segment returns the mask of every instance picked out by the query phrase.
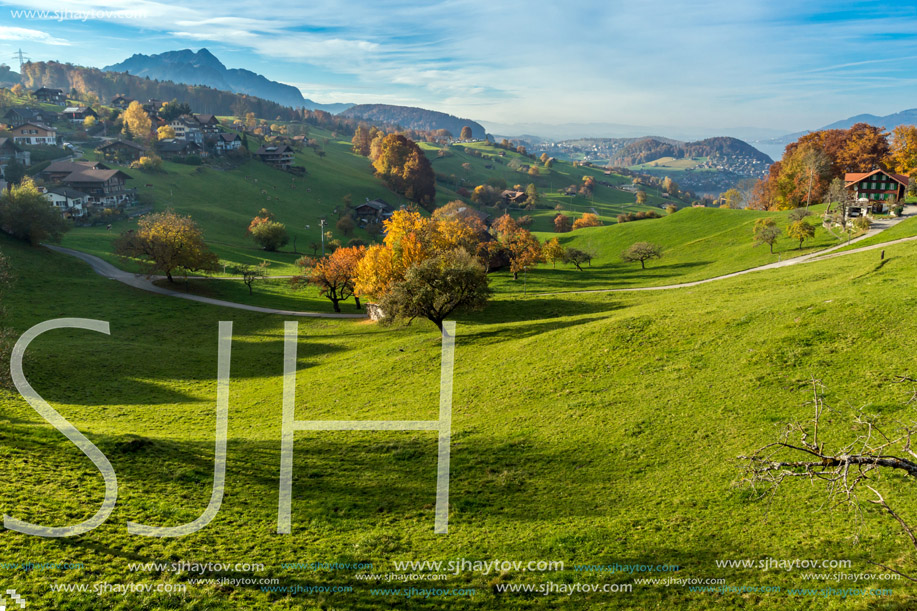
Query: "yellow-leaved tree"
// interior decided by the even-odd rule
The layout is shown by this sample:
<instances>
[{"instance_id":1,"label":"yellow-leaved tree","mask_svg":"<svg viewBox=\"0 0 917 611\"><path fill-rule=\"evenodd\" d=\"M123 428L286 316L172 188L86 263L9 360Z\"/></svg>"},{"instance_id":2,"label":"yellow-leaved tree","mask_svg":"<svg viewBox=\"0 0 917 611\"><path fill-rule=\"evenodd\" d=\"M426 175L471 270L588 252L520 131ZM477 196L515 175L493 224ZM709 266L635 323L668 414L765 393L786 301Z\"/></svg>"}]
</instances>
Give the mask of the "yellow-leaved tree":
<instances>
[{"instance_id":1,"label":"yellow-leaved tree","mask_svg":"<svg viewBox=\"0 0 917 611\"><path fill-rule=\"evenodd\" d=\"M129 135L133 137L145 140L149 138L152 128L152 122L149 116L138 101L133 101L123 113L122 118L123 123Z\"/></svg>"}]
</instances>

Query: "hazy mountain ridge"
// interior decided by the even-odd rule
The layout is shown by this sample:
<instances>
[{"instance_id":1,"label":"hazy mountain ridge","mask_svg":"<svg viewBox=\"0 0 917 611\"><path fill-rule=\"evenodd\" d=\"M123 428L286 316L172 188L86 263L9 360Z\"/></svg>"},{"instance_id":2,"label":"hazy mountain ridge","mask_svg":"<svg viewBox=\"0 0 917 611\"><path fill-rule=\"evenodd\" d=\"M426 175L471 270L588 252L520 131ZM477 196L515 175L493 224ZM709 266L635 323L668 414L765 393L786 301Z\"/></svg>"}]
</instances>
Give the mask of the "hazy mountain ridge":
<instances>
[{"instance_id":1,"label":"hazy mountain ridge","mask_svg":"<svg viewBox=\"0 0 917 611\"><path fill-rule=\"evenodd\" d=\"M117 64L107 66L102 70L114 72L126 72L133 75L164 81L206 86L225 91L255 96L294 108L307 108L311 110L323 110L335 113L349 108L351 104L320 104L304 97L298 88L272 80L249 70L228 68L205 47L196 52L187 49L152 55L136 54Z\"/></svg>"},{"instance_id":2,"label":"hazy mountain ridge","mask_svg":"<svg viewBox=\"0 0 917 611\"><path fill-rule=\"evenodd\" d=\"M414 107L383 104L361 104L349 108L340 113L340 116L364 120L371 123L391 125L396 125L406 129L424 130L426 131L442 129L447 129L455 138L459 137L462 128L466 126L471 127L473 138L482 139L486 136L485 128L478 122L437 111Z\"/></svg>"}]
</instances>

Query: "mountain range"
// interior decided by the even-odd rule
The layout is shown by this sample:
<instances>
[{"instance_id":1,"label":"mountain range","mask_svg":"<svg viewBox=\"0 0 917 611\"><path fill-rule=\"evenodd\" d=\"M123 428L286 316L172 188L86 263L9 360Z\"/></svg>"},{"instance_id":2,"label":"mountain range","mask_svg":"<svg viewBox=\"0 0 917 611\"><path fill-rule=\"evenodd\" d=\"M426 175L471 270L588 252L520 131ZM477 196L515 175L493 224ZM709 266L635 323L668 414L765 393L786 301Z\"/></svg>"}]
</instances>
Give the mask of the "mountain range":
<instances>
[{"instance_id":1,"label":"mountain range","mask_svg":"<svg viewBox=\"0 0 917 611\"><path fill-rule=\"evenodd\" d=\"M132 75L165 81L195 85L202 85L229 92L248 94L294 108L305 108L336 113L349 108L353 104L321 104L304 97L298 88L272 80L249 70L228 68L205 47L196 52L187 49L152 55L136 54L119 63L107 66L102 70L114 72L126 72Z\"/></svg>"},{"instance_id":2,"label":"mountain range","mask_svg":"<svg viewBox=\"0 0 917 611\"><path fill-rule=\"evenodd\" d=\"M866 123L873 126L882 127L889 131L900 125L912 125L917 124L917 108L913 108L883 116L865 113L843 119L814 130L801 131L774 138L757 140L751 140L750 143L757 148L767 153L776 160L780 158L786 145L796 140L800 137L812 131L820 131L832 129L848 129L857 123Z\"/></svg>"}]
</instances>

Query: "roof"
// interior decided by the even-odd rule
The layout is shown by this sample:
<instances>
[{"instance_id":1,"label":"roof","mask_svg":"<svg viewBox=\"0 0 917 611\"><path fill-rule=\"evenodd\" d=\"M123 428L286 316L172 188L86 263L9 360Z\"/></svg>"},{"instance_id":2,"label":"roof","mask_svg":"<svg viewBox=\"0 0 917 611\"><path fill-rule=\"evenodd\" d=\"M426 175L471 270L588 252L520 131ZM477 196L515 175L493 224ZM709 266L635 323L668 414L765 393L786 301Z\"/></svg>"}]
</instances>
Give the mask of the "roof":
<instances>
[{"instance_id":1,"label":"roof","mask_svg":"<svg viewBox=\"0 0 917 611\"><path fill-rule=\"evenodd\" d=\"M848 185L859 182L866 178L878 173L886 174L893 179L905 186L908 186L909 180L908 175L894 174L881 169L877 169L870 172L864 173L846 173L844 180Z\"/></svg>"},{"instance_id":2,"label":"roof","mask_svg":"<svg viewBox=\"0 0 917 611\"><path fill-rule=\"evenodd\" d=\"M210 123L212 122L219 125L219 120L212 114L196 114L195 117L201 124Z\"/></svg>"},{"instance_id":3,"label":"roof","mask_svg":"<svg viewBox=\"0 0 917 611\"><path fill-rule=\"evenodd\" d=\"M11 108L4 116L15 114L19 116L28 118L37 117L41 117L54 114L55 113L47 113L47 112L32 108Z\"/></svg>"},{"instance_id":4,"label":"roof","mask_svg":"<svg viewBox=\"0 0 917 611\"><path fill-rule=\"evenodd\" d=\"M88 195L82 192L72 188L64 186L49 188L48 192L63 196L71 199L82 198L88 197Z\"/></svg>"},{"instance_id":5,"label":"roof","mask_svg":"<svg viewBox=\"0 0 917 611\"><path fill-rule=\"evenodd\" d=\"M101 150L117 145L121 145L133 148L139 151L143 151L146 149L144 147L133 142L117 139L105 143L97 147L96 151Z\"/></svg>"},{"instance_id":6,"label":"roof","mask_svg":"<svg viewBox=\"0 0 917 611\"><path fill-rule=\"evenodd\" d=\"M0 149L12 147L14 151L19 152L24 150L16 144L12 139L4 137L0 138Z\"/></svg>"},{"instance_id":7,"label":"roof","mask_svg":"<svg viewBox=\"0 0 917 611\"><path fill-rule=\"evenodd\" d=\"M227 142L232 142L237 140L241 140L240 135L233 133L221 133L220 136L221 139Z\"/></svg>"},{"instance_id":8,"label":"roof","mask_svg":"<svg viewBox=\"0 0 917 611\"><path fill-rule=\"evenodd\" d=\"M157 142L157 149L163 152L181 152L191 148L199 150L201 147L195 143L190 141L171 139L165 139Z\"/></svg>"},{"instance_id":9,"label":"roof","mask_svg":"<svg viewBox=\"0 0 917 611\"><path fill-rule=\"evenodd\" d=\"M72 106L66 107L63 111L63 113L78 113L93 112L91 108L80 106Z\"/></svg>"},{"instance_id":10,"label":"roof","mask_svg":"<svg viewBox=\"0 0 917 611\"><path fill-rule=\"evenodd\" d=\"M79 162L75 161L63 160L65 161L57 161L53 162L40 173L51 174L70 173L87 169L108 169L106 166L98 162L84 161Z\"/></svg>"},{"instance_id":11,"label":"roof","mask_svg":"<svg viewBox=\"0 0 917 611\"><path fill-rule=\"evenodd\" d=\"M112 102L120 99L132 101L134 100L122 94L118 94L112 98Z\"/></svg>"},{"instance_id":12,"label":"roof","mask_svg":"<svg viewBox=\"0 0 917 611\"><path fill-rule=\"evenodd\" d=\"M376 210L385 211L392 210L392 207L388 203L381 199L376 199L371 201L369 200L359 205L355 208L370 207Z\"/></svg>"},{"instance_id":13,"label":"roof","mask_svg":"<svg viewBox=\"0 0 917 611\"><path fill-rule=\"evenodd\" d=\"M258 150L256 154L260 155L267 154L294 153L293 149L285 144L280 145L272 145L266 146L262 145Z\"/></svg>"},{"instance_id":14,"label":"roof","mask_svg":"<svg viewBox=\"0 0 917 611\"><path fill-rule=\"evenodd\" d=\"M13 131L17 130L28 125L42 129L46 131L55 131L54 128L48 126L42 123L36 122L25 122L13 128Z\"/></svg>"},{"instance_id":15,"label":"roof","mask_svg":"<svg viewBox=\"0 0 917 611\"><path fill-rule=\"evenodd\" d=\"M63 91L60 89L42 87L40 88L35 90L34 93L37 94L41 92L45 92L55 94L63 94Z\"/></svg>"},{"instance_id":16,"label":"roof","mask_svg":"<svg viewBox=\"0 0 917 611\"><path fill-rule=\"evenodd\" d=\"M107 182L119 174L126 179L133 178L120 170L85 168L81 169L83 170L73 172L64 178L62 182L77 182L81 183L94 182Z\"/></svg>"}]
</instances>

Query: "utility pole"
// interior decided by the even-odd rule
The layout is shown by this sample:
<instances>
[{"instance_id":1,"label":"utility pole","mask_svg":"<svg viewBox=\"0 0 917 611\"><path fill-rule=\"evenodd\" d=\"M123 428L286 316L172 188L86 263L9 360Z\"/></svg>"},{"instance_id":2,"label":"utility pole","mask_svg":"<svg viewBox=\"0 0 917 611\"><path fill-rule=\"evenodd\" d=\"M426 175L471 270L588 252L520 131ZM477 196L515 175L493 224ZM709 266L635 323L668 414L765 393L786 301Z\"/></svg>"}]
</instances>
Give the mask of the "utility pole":
<instances>
[{"instance_id":1,"label":"utility pole","mask_svg":"<svg viewBox=\"0 0 917 611\"><path fill-rule=\"evenodd\" d=\"M321 220L320 218L321 236L322 254L323 258L325 256L324 233L325 222L326 222L324 218L322 218Z\"/></svg>"}]
</instances>

